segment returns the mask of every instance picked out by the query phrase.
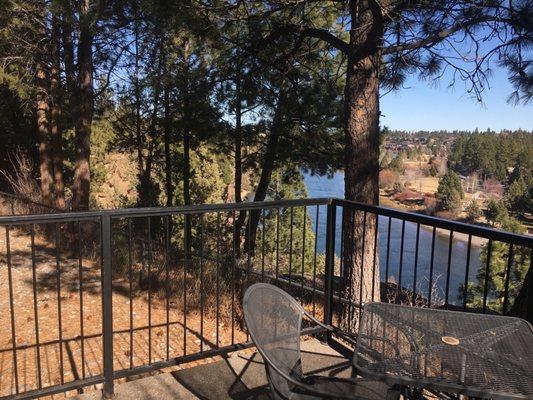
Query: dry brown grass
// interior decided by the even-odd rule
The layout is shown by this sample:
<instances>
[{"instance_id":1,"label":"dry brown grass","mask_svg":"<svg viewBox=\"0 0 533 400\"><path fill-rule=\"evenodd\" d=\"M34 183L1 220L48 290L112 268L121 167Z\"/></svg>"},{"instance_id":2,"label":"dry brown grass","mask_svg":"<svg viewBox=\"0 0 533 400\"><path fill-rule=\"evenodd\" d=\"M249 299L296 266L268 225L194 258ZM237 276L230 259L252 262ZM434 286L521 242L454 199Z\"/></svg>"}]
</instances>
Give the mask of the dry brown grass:
<instances>
[{"instance_id":1,"label":"dry brown grass","mask_svg":"<svg viewBox=\"0 0 533 400\"><path fill-rule=\"evenodd\" d=\"M12 174L0 169L0 175L8 184L12 195L4 195L0 194L0 215L4 215L19 214L19 215L48 213L54 210L41 204L41 199L40 190L33 175L34 167L28 156L22 152L15 152L9 161L12 165Z\"/></svg>"}]
</instances>

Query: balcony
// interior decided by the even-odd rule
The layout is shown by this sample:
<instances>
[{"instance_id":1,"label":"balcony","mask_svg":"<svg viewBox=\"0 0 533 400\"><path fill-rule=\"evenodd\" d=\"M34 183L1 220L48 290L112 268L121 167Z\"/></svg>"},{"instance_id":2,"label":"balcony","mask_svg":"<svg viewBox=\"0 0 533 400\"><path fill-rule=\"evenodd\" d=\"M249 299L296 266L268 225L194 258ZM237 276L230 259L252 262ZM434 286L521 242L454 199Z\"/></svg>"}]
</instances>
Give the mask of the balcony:
<instances>
[{"instance_id":1,"label":"balcony","mask_svg":"<svg viewBox=\"0 0 533 400\"><path fill-rule=\"evenodd\" d=\"M140 209L0 217L0 322L4 328L0 338L0 398L32 398L62 393L86 399L117 393L119 398L181 398L239 398L267 396L266 382L259 357L254 352L243 324L241 301L246 286L263 280L280 286L298 299L311 314L333 325L352 329L361 311L360 298L420 306L482 313L513 314L526 294L522 287L523 277L531 265L532 237L337 199L308 199L269 202ZM304 356L314 368L328 374L346 373L345 360L320 341L325 336L315 331L303 344ZM521 314L532 321L533 308L530 301ZM348 253L356 260L348 266Z\"/></svg>"}]
</instances>

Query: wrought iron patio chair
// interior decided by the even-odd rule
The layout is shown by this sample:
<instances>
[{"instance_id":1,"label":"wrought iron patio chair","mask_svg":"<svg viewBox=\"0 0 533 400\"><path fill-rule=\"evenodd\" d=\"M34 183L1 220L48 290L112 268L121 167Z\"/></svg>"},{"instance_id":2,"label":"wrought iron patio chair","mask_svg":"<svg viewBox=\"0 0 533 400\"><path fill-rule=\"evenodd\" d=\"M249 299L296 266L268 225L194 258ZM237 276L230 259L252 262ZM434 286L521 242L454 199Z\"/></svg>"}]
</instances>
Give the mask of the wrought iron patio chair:
<instances>
[{"instance_id":1,"label":"wrought iron patio chair","mask_svg":"<svg viewBox=\"0 0 533 400\"><path fill-rule=\"evenodd\" d=\"M322 323L306 312L302 306L290 295L278 287L263 283L258 283L249 287L245 293L243 303L244 317L248 331L259 352L263 358L272 398L285 400L302 399L306 400L327 398L332 399L399 399L399 392L391 389L381 382L358 379L346 379L334 377L315 375L304 375L301 360L300 344L303 318L307 318L313 323L326 330L342 335L344 339L353 342L353 337Z\"/></svg>"}]
</instances>

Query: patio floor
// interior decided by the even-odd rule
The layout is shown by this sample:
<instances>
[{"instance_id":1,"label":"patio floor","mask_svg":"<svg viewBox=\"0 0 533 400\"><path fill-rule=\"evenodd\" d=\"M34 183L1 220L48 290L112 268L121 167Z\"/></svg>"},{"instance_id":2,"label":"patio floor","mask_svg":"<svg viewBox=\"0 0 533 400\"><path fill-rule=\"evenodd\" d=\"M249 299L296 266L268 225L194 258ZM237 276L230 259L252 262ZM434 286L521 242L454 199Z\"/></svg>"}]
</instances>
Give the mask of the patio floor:
<instances>
[{"instance_id":1,"label":"patio floor","mask_svg":"<svg viewBox=\"0 0 533 400\"><path fill-rule=\"evenodd\" d=\"M115 390L117 400L130 400L203 399L268 399L268 387L263 364L259 354L251 351L242 351L234 353L229 357L222 360L194 367L147 377L116 385ZM332 376L349 377L351 370L348 361L326 345L315 339L310 339L302 342L302 361L304 372ZM77 396L75 400L94 400L102 398L98 391Z\"/></svg>"}]
</instances>

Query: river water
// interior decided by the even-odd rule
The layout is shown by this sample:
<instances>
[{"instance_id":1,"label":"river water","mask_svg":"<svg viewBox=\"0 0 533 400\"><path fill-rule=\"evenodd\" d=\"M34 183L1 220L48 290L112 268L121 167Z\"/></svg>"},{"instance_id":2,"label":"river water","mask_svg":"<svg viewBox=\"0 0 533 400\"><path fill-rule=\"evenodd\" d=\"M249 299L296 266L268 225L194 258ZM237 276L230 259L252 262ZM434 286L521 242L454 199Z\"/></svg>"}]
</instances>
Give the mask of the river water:
<instances>
[{"instance_id":1,"label":"river water","mask_svg":"<svg viewBox=\"0 0 533 400\"><path fill-rule=\"evenodd\" d=\"M467 249L467 242L462 238L454 237L452 244L449 299L450 304L462 304L462 298L460 294L460 286L464 284L466 267ZM441 300L445 298L446 274L448 263L449 231L438 232L435 239L434 270L434 280L435 290L432 296ZM344 198L344 172L338 172L331 178L303 174L310 198L329 197ZM432 227L421 226L420 230L417 275L417 292L427 296L429 289L429 274L431 262ZM406 222L405 226L402 271L402 287L412 288L414 273L416 237L416 223ZM392 219L391 228L389 263L389 282L398 282L400 261L402 224L401 220ZM378 232L381 280L385 282L387 251L388 217L380 217ZM319 210L318 235L318 252L325 252L326 211L324 206ZM470 255L469 280L474 280L480 264L480 246L472 244ZM337 211L336 254L340 257L340 244L341 212ZM316 208L311 207L308 212L315 228Z\"/></svg>"}]
</instances>

